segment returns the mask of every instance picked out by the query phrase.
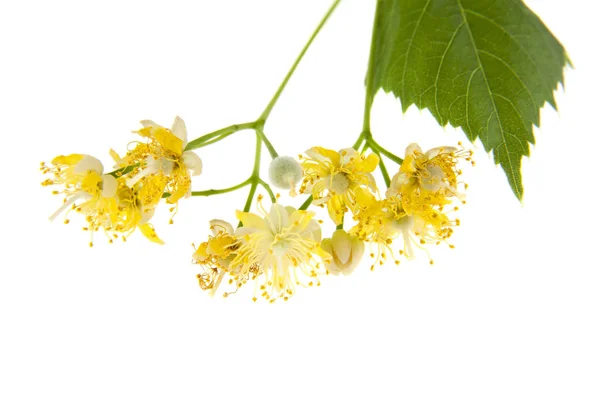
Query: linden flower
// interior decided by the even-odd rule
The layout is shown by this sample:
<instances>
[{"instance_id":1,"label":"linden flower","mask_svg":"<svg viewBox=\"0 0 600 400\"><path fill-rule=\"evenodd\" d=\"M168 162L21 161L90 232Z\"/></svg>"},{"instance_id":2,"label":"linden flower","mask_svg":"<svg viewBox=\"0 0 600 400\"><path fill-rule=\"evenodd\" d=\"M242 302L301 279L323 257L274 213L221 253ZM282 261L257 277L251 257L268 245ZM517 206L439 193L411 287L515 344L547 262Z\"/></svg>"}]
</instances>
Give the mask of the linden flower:
<instances>
[{"instance_id":1,"label":"linden flower","mask_svg":"<svg viewBox=\"0 0 600 400\"><path fill-rule=\"evenodd\" d=\"M128 186L132 187L137 184L154 186L154 190L162 192L167 191L171 195L166 199L167 203L174 204L184 196L188 196L191 191L191 176L199 175L202 171L202 162L198 155L191 151L184 151L187 141L187 130L184 122L180 117L176 117L170 130L149 120L140 121L144 128L134 132L148 139L148 143L139 143L121 159L113 149L110 154L116 162L118 167L132 167L132 176L126 180Z\"/></svg>"},{"instance_id":2,"label":"linden flower","mask_svg":"<svg viewBox=\"0 0 600 400\"><path fill-rule=\"evenodd\" d=\"M193 262L202 266L203 272L197 275L200 285L203 290L210 290L210 295L213 296L220 284L225 274L229 270L229 266L235 255L234 251L239 247L238 239L234 235L233 227L227 222L222 220L214 219L210 221L210 227L212 234L207 241L200 244L192 256Z\"/></svg>"},{"instance_id":3,"label":"linden flower","mask_svg":"<svg viewBox=\"0 0 600 400\"><path fill-rule=\"evenodd\" d=\"M62 206L50 217L51 221L70 207L74 210L85 215L89 225L89 230L94 231L101 227L108 228L114 219L117 208L117 202L115 196L117 188L117 180L109 174L103 174L103 165L99 160L91 156L82 154L73 154L66 156L61 155L53 159L50 167L42 162L41 169L44 174L52 174L52 178L49 178L42 182L42 186L63 185L63 189L53 191L54 194L64 194L65 196ZM65 223L70 222L66 218Z\"/></svg>"},{"instance_id":4,"label":"linden flower","mask_svg":"<svg viewBox=\"0 0 600 400\"><path fill-rule=\"evenodd\" d=\"M151 185L144 186L133 188L128 187L122 179L119 179L119 186L117 192L117 198L119 207L118 216L113 225L113 231L119 233L123 241L138 228L143 235L152 242L160 244L165 244L157 235L153 226L149 221L154 214L155 208L158 204L162 196L162 192L157 193ZM116 238L118 234L112 235Z\"/></svg>"},{"instance_id":5,"label":"linden flower","mask_svg":"<svg viewBox=\"0 0 600 400\"><path fill-rule=\"evenodd\" d=\"M230 274L237 278L238 287L249 279L256 279L255 293L260 284L261 295L272 302L281 297L285 300L294 294L296 285L308 286L319 285L318 274L325 272L317 261L317 257L324 261L328 260L331 256L320 248L321 232L319 224L313 219L314 213L289 207L273 204L268 214L261 206L262 216L247 212L237 211L237 217L243 224L235 234L242 241L229 267ZM300 276L304 275L304 282ZM256 296L252 299L256 301Z\"/></svg>"},{"instance_id":6,"label":"linden flower","mask_svg":"<svg viewBox=\"0 0 600 400\"><path fill-rule=\"evenodd\" d=\"M343 149L338 152L320 147L314 147L306 151L308 157L304 157L302 165L305 175L301 189L301 192L311 191L313 196L313 203L317 205L327 203L329 215L336 225L341 224L345 213L348 209L354 211L356 207L355 196L355 190L359 187L366 187L376 192L376 184L372 174L379 162L379 157L373 153L366 157L351 148Z\"/></svg>"},{"instance_id":7,"label":"linden flower","mask_svg":"<svg viewBox=\"0 0 600 400\"><path fill-rule=\"evenodd\" d=\"M49 218L53 220L65 210L67 215L71 210L84 215L89 225L83 229L89 231L91 236L101 228L108 237L110 242L120 234L124 239L139 226L143 234L151 240L158 243L163 243L156 235L152 226L147 223L152 214L148 212L144 215L134 193L121 181L108 174L103 174L103 167L100 161L90 155L72 154L68 156L60 156L53 159L51 168L42 163L42 172L47 173L52 173L54 177L41 182L45 186L60 184L64 185L64 189L60 191L56 190L54 194L65 194L64 204ZM65 218L65 224L70 221Z\"/></svg>"},{"instance_id":8,"label":"linden flower","mask_svg":"<svg viewBox=\"0 0 600 400\"><path fill-rule=\"evenodd\" d=\"M455 197L464 202L464 194L458 191L458 177L462 172L456 168L459 159L463 158L473 163L471 157L473 152L453 147L438 147L431 149L424 153L417 144L413 143L407 147L405 158L398 173L393 177L390 187L386 193L387 197L401 195L404 207L409 213L417 212L418 209L426 208L432 205L441 207L452 202L450 198Z\"/></svg>"},{"instance_id":9,"label":"linden flower","mask_svg":"<svg viewBox=\"0 0 600 400\"><path fill-rule=\"evenodd\" d=\"M331 260L325 263L327 270L334 275L344 274L342 275L350 275L359 263L363 255L365 247L364 243L355 235L351 235L340 229L334 232L331 239L327 238L322 240L321 247L331 255Z\"/></svg>"},{"instance_id":10,"label":"linden flower","mask_svg":"<svg viewBox=\"0 0 600 400\"><path fill-rule=\"evenodd\" d=\"M376 263L383 265L389 253L397 265L400 261L396 257L392 245L395 239L402 237L403 247L398 253L412 259L415 255L413 251L415 247L422 249L429 255L424 245L433 243L437 244L447 241L453 233L453 227L461 224L458 219L452 220L444 213L431 207L415 215L408 214L403 207L400 197L396 196L382 200L378 200L365 189L356 193L363 207L354 217L359 222L350 230L350 234L354 234L361 240L373 243L377 246L377 254ZM370 256L375 257L374 252Z\"/></svg>"}]
</instances>

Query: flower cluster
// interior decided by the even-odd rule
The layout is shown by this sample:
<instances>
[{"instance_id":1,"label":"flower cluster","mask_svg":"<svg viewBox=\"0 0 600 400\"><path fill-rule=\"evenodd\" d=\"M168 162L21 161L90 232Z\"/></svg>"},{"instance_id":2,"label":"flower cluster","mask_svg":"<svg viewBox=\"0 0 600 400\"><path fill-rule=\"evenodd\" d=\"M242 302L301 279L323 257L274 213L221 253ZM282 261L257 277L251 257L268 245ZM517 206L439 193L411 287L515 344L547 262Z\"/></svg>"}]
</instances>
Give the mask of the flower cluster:
<instances>
[{"instance_id":1,"label":"flower cluster","mask_svg":"<svg viewBox=\"0 0 600 400\"><path fill-rule=\"evenodd\" d=\"M423 249L428 256L427 244L447 243L460 221L450 215L464 202L466 185L460 181L459 160L471 161L472 152L459 147L439 147L423 152L417 144L408 145L404 160L386 151L400 167L391 180L382 168L387 187L382 197L372 172L383 163L379 157L381 146L369 141L364 148L378 149L370 153L347 147L338 151L313 146L297 159L278 155L271 146L270 151L273 160L269 169L269 177L275 187L289 190L290 196L304 195L309 197L300 208L284 206L259 174L260 151L258 150L252 175L240 184L228 188L195 192L200 196L227 193L250 184L251 189L243 211L236 211L237 229L227 221L216 219L210 221L210 236L194 248L192 260L200 269L197 276L200 287L211 295L220 292L226 297L253 281L254 301L263 298L270 302L289 299L299 287L319 286L323 275L349 275L357 268L368 246L374 262L371 268L390 260L398 264L401 257L413 258L417 249ZM163 244L150 221L162 200L168 204L173 215L177 212L178 202L191 194L192 177L202 172L202 162L194 152L187 150L187 130L182 118L176 117L170 130L147 119L141 122L142 128L133 132L142 138L130 143L128 151L122 156L111 148L110 154L115 163L113 172L108 172L97 158L83 154L61 155L40 167L47 177L41 185L54 187L53 194L63 195L63 203L50 219L63 215L67 224L72 213L83 215L92 246L94 232L102 231L111 243L120 237L124 241L137 230L154 243ZM322 238L321 221L315 215L324 207L336 229L329 237ZM198 148L228 136L226 130L209 134L193 141L188 147ZM266 188L272 203L268 210L263 205L263 196L258 194L257 213L249 212L258 184ZM257 144L269 140L257 131ZM316 210L306 210L311 204Z\"/></svg>"},{"instance_id":2,"label":"flower cluster","mask_svg":"<svg viewBox=\"0 0 600 400\"><path fill-rule=\"evenodd\" d=\"M162 240L158 237L150 221L156 208L163 197L167 197L166 202L173 205L172 211L175 211L179 200L191 193L191 176L200 174L202 169L201 160L194 152L184 151L187 140L187 134L184 121L177 116L170 130L150 121L141 121L143 128L134 132L145 139L131 143L131 149L121 158L113 149L109 152L116 163L114 172L104 173L104 166L97 158L82 154L61 155L53 159L49 165L41 163L41 171L49 177L42 182L42 186L57 186L53 193L59 195L64 195L63 204L49 219L53 220L64 212L65 223L69 223L69 213L74 212L84 215L87 225L84 229L90 232L92 246L94 232L102 230L110 242L119 237L124 240L138 228L150 241L161 244Z\"/></svg>"},{"instance_id":3,"label":"flower cluster","mask_svg":"<svg viewBox=\"0 0 600 400\"><path fill-rule=\"evenodd\" d=\"M314 212L273 203L269 212L258 202L259 214L237 211L239 226L236 230L227 222L215 219L210 222L211 235L194 250L193 261L203 269L198 275L199 285L213 296L225 280L231 289L224 291L225 298L250 281L254 281L254 301L262 297L272 302L279 298L286 300L295 292L297 286L318 286L321 274L348 275L358 266L368 244L376 248L371 254L376 263L383 264L389 257L398 264L400 255L410 258L414 257L414 248L422 248L428 254L425 244L448 242L460 220L450 217L449 213L457 210L456 201L464 203L464 194L460 191L467 186L459 182L460 170L456 167L460 159L471 161L471 152L461 148L447 147L435 148L423 153L418 145L412 144L407 148L405 157L382 199L372 173L380 162L378 154L362 154L352 148L343 149L338 152L320 147L312 147L300 159L302 174L300 193L311 195L313 205L327 208L329 216L337 228L330 238L321 239L321 229ZM355 225L347 231L342 228L347 214L352 216ZM280 185L294 192L294 179L283 178L279 180L290 185ZM288 166L284 169L271 167L270 171L283 170L288 177L292 167ZM397 252L392 249L397 238L402 244ZM280 179L276 173L272 180Z\"/></svg>"},{"instance_id":4,"label":"flower cluster","mask_svg":"<svg viewBox=\"0 0 600 400\"><path fill-rule=\"evenodd\" d=\"M396 238L402 238L402 247L397 254L413 259L415 247L426 250L424 245L431 244L448 243L448 239L453 235L453 228L461 224L457 218L452 219L450 213L458 210L456 200L464 204L464 194L460 192L458 176L462 173L457 167L458 160L463 159L472 163L472 152L461 148L449 147L434 148L424 153L417 144L410 144L406 150L405 158L398 171L394 176L384 198L379 200L371 193L363 189L356 194L361 208L353 217L358 223L349 231L365 241L375 243L378 253L371 253L373 257L377 254L376 263L383 264L389 255L397 265L400 261L393 249L392 244Z\"/></svg>"}]
</instances>

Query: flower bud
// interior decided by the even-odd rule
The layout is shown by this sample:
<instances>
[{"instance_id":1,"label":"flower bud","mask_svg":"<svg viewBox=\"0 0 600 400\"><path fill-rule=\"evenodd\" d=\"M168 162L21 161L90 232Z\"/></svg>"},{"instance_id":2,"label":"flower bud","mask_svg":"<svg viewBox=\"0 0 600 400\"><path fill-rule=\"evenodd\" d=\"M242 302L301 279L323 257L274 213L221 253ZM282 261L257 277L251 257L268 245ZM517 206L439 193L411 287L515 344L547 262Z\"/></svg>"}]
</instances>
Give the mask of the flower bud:
<instances>
[{"instance_id":1,"label":"flower bud","mask_svg":"<svg viewBox=\"0 0 600 400\"><path fill-rule=\"evenodd\" d=\"M283 189L290 189L290 195L295 196L295 186L302 178L302 167L293 157L287 156L279 156L272 160L269 169L269 177L272 184L278 188Z\"/></svg>"},{"instance_id":2,"label":"flower bud","mask_svg":"<svg viewBox=\"0 0 600 400\"><path fill-rule=\"evenodd\" d=\"M333 234L331 239L322 239L321 246L324 250L332 255L332 259L326 265L327 270L334 275L340 275L338 274L349 275L354 270L361 260L365 247L364 243L355 236L349 234L343 230L336 230Z\"/></svg>"}]
</instances>

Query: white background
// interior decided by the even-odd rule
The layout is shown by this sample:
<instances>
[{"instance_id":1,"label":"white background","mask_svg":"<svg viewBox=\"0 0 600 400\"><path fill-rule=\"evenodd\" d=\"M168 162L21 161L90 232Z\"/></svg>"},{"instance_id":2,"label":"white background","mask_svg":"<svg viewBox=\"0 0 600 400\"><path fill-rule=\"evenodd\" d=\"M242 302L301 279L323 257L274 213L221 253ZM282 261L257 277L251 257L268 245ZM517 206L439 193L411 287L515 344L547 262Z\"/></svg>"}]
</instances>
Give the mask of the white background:
<instances>
[{"instance_id":1,"label":"white background","mask_svg":"<svg viewBox=\"0 0 600 400\"><path fill-rule=\"evenodd\" d=\"M247 192L182 201L174 226L169 226L166 209L155 216L155 225L166 246L153 245L136 232L127 243L108 245L100 234L92 250L77 218L68 226L46 219L61 203L40 185L39 162L61 154L90 153L109 163L108 148L123 152L140 120L149 118L168 126L176 114L185 119L192 138L231 124L251 121L258 116L329 4L326 0L281 1L53 1L1 1L0 6L0 115L2 135L2 235L0 258L0 399L164 399L233 398L574 399L600 399L600 285L598 193L599 166L597 19L593 1L527 1L567 48L576 68L566 72L566 91L557 91L559 113L545 106L532 157L523 161L525 196L522 204L515 200L502 172L476 142L476 168L465 169L470 195L454 239L457 249L435 249L435 266L428 266L427 257L370 271L366 262L350 277L326 277L319 288L301 290L288 303L251 303L251 288L227 299L211 299L196 285L197 268L190 263L191 244L206 239L210 218L234 219L234 209L242 207ZM280 154L295 155L314 145L336 148L351 146L361 127L364 77L375 1L344 0L305 58L274 111L265 129ZM465 140L459 130L439 128L429 113L412 108L403 116L395 98L379 95L373 112L373 129L378 140L399 154L414 139L425 148ZM196 190L223 187L242 181L251 171L254 136L248 131L199 152L206 171L193 183Z\"/></svg>"}]
</instances>

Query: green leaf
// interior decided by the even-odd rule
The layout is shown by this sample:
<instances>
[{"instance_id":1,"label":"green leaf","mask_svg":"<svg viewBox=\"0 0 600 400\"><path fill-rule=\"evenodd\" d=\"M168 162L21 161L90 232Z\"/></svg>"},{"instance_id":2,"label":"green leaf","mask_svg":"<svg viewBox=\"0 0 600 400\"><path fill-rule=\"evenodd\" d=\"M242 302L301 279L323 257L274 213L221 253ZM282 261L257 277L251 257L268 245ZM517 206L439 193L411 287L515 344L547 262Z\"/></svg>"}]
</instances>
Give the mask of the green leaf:
<instances>
[{"instance_id":1,"label":"green leaf","mask_svg":"<svg viewBox=\"0 0 600 400\"><path fill-rule=\"evenodd\" d=\"M373 34L371 67L367 77L368 96L372 99L380 87L400 98L404 112L413 103L420 109L427 108L442 126L448 123L455 127L461 127L472 142L480 138L487 152L493 151L495 163L501 165L516 196L522 200L521 159L529 154L529 143L534 144L533 125L540 126L540 108L547 102L557 109L553 92L563 80L563 69L569 62L565 50L540 19L519 0L379 0Z\"/></svg>"}]
</instances>

